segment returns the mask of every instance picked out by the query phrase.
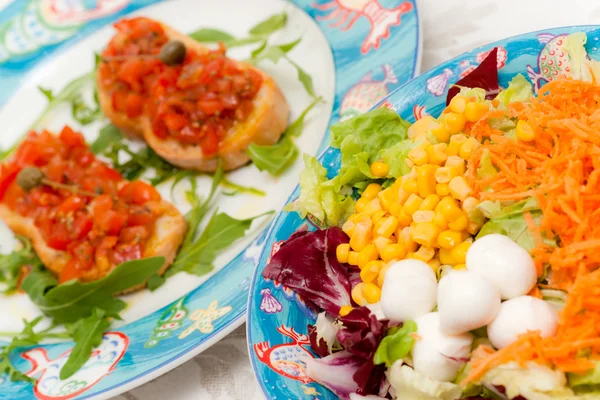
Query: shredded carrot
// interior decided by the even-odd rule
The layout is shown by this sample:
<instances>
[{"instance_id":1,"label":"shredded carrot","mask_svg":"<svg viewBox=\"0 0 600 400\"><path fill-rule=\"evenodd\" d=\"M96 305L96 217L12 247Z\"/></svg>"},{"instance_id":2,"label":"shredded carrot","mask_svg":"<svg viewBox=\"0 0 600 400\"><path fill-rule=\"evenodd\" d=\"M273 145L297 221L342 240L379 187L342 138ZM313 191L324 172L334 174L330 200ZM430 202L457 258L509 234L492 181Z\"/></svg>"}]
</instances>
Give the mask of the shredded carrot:
<instances>
[{"instance_id":1,"label":"shredded carrot","mask_svg":"<svg viewBox=\"0 0 600 400\"><path fill-rule=\"evenodd\" d=\"M538 332L528 332L510 345L498 351L481 346L473 352L470 374L462 384L481 380L487 371L505 363L514 362L521 364L532 361L555 368L564 372L584 373L594 367L594 360L600 359L600 251L600 107L600 85L570 79L560 79L548 83L539 90L538 97L525 103L512 103L498 115L498 110L492 110L481 120L469 126L467 134L478 139L490 138L469 158L467 178L480 200L522 200L533 196L537 200L544 217L538 225L529 213L525 213L525 222L535 241L535 248L531 251L540 275L545 265L550 267L548 287L568 291L565 306L561 313L556 335L543 339ZM491 129L489 119L504 116L527 121L536 133L533 142L524 142L504 137ZM479 180L476 171L486 151L498 172L495 176ZM543 238L556 238L560 247L552 247L544 242ZM529 295L541 297L540 289L536 287Z\"/></svg>"}]
</instances>

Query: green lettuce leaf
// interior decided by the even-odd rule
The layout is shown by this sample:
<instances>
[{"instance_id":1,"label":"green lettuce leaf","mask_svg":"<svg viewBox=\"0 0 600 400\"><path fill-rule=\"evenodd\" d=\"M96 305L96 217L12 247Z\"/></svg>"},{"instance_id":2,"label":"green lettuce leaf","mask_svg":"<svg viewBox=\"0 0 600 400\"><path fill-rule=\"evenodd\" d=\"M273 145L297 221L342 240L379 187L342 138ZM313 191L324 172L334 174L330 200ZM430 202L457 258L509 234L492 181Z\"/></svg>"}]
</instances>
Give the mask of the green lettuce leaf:
<instances>
[{"instance_id":1,"label":"green lettuce leaf","mask_svg":"<svg viewBox=\"0 0 600 400\"><path fill-rule=\"evenodd\" d=\"M303 156L305 167L300 176L300 181L301 193L298 201L289 204L283 209L287 211L296 211L304 218L308 213L330 226L336 226L353 212L354 202L351 197L340 194L338 182L340 178L335 178L331 180L327 180L327 170L313 157L306 154Z\"/></svg>"},{"instance_id":2,"label":"green lettuce leaf","mask_svg":"<svg viewBox=\"0 0 600 400\"><path fill-rule=\"evenodd\" d=\"M479 238L489 234L496 233L504 235L509 237L523 248L529 251L535 247L535 241L533 237L530 233L524 215L527 211L530 213L535 223L539 226L543 215L535 198L531 198L505 206L498 202L485 201L478 205L477 209L481 211L490 220L483 225L477 236ZM544 238L544 242L552 247L557 245L555 239Z\"/></svg>"},{"instance_id":3,"label":"green lettuce leaf","mask_svg":"<svg viewBox=\"0 0 600 400\"><path fill-rule=\"evenodd\" d=\"M518 73L510 82L508 88L502 91L497 95L496 99L499 100L502 105L506 106L512 102L526 101L533 97L533 89L531 83L522 75Z\"/></svg>"},{"instance_id":4,"label":"green lettuce leaf","mask_svg":"<svg viewBox=\"0 0 600 400\"><path fill-rule=\"evenodd\" d=\"M600 63L597 61L588 59L588 56L584 46L587 41L587 35L583 32L577 32L567 36L562 44L562 48L567 54L571 64L569 73L571 78L588 82L600 82Z\"/></svg>"},{"instance_id":5,"label":"green lettuce leaf","mask_svg":"<svg viewBox=\"0 0 600 400\"><path fill-rule=\"evenodd\" d=\"M416 371L411 367L402 364L402 361L396 361L388 371L388 378L395 392L396 398L406 400L455 400L460 398L462 391L459 385L449 382L443 382L432 379Z\"/></svg>"},{"instance_id":6,"label":"green lettuce leaf","mask_svg":"<svg viewBox=\"0 0 600 400\"><path fill-rule=\"evenodd\" d=\"M385 363L388 368L397 361L402 359L408 355L413 346L415 340L412 334L417 331L417 324L413 321L406 321L401 328L395 327L391 328L381 342L375 353L373 362L376 365Z\"/></svg>"},{"instance_id":7,"label":"green lettuce leaf","mask_svg":"<svg viewBox=\"0 0 600 400\"><path fill-rule=\"evenodd\" d=\"M401 118L392 110L385 108L380 108L340 123L331 127L332 137L331 146L340 149L342 158L339 175L339 187L346 185L352 185L375 178L370 172L369 166L372 162L384 159L390 163L390 170L389 177L408 172L407 167L403 166L405 158L410 148L408 143L401 144L407 137L409 123Z\"/></svg>"},{"instance_id":8,"label":"green lettuce leaf","mask_svg":"<svg viewBox=\"0 0 600 400\"><path fill-rule=\"evenodd\" d=\"M497 170L493 165L490 158L488 149L484 149L482 155L479 167L477 170L477 179L484 179L492 177L497 174Z\"/></svg>"},{"instance_id":9,"label":"green lettuce leaf","mask_svg":"<svg viewBox=\"0 0 600 400\"><path fill-rule=\"evenodd\" d=\"M583 375L574 374L568 373L567 377L569 385L576 393L581 393L600 392L600 362L595 362L596 365L594 369Z\"/></svg>"},{"instance_id":10,"label":"green lettuce leaf","mask_svg":"<svg viewBox=\"0 0 600 400\"><path fill-rule=\"evenodd\" d=\"M409 173L410 169L405 161L407 158L409 151L417 145L411 140L406 140L402 141L391 147L381 150L379 158L390 166L390 170L388 177L398 178Z\"/></svg>"}]
</instances>

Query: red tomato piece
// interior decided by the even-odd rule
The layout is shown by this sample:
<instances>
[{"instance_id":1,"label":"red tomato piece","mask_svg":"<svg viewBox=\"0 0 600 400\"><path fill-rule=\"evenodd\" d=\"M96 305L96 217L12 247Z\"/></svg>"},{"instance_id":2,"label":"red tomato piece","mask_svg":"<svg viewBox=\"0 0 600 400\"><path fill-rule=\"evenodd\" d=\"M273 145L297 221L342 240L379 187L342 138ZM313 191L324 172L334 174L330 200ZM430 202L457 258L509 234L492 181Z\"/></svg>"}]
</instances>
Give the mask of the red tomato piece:
<instances>
[{"instance_id":1,"label":"red tomato piece","mask_svg":"<svg viewBox=\"0 0 600 400\"><path fill-rule=\"evenodd\" d=\"M78 132L76 132L71 128L69 126L65 126L62 130L59 135L60 140L65 144L70 147L77 147L86 145L85 140L82 134Z\"/></svg>"},{"instance_id":2,"label":"red tomato piece","mask_svg":"<svg viewBox=\"0 0 600 400\"><path fill-rule=\"evenodd\" d=\"M175 113L167 113L163 118L164 123L170 132L178 132L182 129L189 124L189 120L185 116Z\"/></svg>"},{"instance_id":3,"label":"red tomato piece","mask_svg":"<svg viewBox=\"0 0 600 400\"><path fill-rule=\"evenodd\" d=\"M144 204L149 201L157 201L161 199L160 195L153 186L141 181L132 181L123 186L119 192L119 196L129 203L132 203L140 205Z\"/></svg>"},{"instance_id":4,"label":"red tomato piece","mask_svg":"<svg viewBox=\"0 0 600 400\"><path fill-rule=\"evenodd\" d=\"M132 206L129 211L128 220L128 226L147 226L154 222L155 218L154 214L151 211L148 207L138 206Z\"/></svg>"},{"instance_id":5,"label":"red tomato piece","mask_svg":"<svg viewBox=\"0 0 600 400\"><path fill-rule=\"evenodd\" d=\"M78 195L73 195L65 199L58 207L57 212L64 215L68 214L68 213L77 211L86 208L86 203L85 199Z\"/></svg>"},{"instance_id":6,"label":"red tomato piece","mask_svg":"<svg viewBox=\"0 0 600 400\"><path fill-rule=\"evenodd\" d=\"M127 227L121 230L119 237L119 241L122 243L138 243L148 238L150 234L149 229L145 226L133 226L131 227Z\"/></svg>"},{"instance_id":7,"label":"red tomato piece","mask_svg":"<svg viewBox=\"0 0 600 400\"><path fill-rule=\"evenodd\" d=\"M126 101L125 112L129 118L134 118L139 116L142 114L143 110L144 103L143 98L141 95L134 93L130 93L127 97Z\"/></svg>"},{"instance_id":8,"label":"red tomato piece","mask_svg":"<svg viewBox=\"0 0 600 400\"><path fill-rule=\"evenodd\" d=\"M10 186L13 183L21 169L21 168L14 163L4 164L0 165L0 200L2 199Z\"/></svg>"}]
</instances>

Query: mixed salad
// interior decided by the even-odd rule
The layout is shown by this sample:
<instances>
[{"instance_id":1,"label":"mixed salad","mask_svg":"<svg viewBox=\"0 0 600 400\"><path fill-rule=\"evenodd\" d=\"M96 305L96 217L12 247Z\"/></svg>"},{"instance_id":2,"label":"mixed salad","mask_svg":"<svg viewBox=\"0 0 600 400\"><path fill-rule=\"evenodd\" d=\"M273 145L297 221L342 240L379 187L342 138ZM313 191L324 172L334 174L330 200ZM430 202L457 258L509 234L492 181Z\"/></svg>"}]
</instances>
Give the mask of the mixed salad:
<instances>
[{"instance_id":1,"label":"mixed salad","mask_svg":"<svg viewBox=\"0 0 600 400\"><path fill-rule=\"evenodd\" d=\"M588 59L584 47L587 37L581 32L566 37L563 48L571 62L570 76L553 80L535 94L530 83L521 74L514 77L506 89L499 88L495 48L475 70L450 89L444 111L436 118L427 115L410 125L390 109L380 108L332 127L332 146L341 149L341 167L332 179L316 159L305 155L300 198L286 207L321 223L322 230L296 232L276 252L262 274L291 288L321 312L309 331L312 350L322 358L306 359L306 373L344 399L498 399L600 399L600 286L599 137L600 63Z\"/></svg>"}]
</instances>

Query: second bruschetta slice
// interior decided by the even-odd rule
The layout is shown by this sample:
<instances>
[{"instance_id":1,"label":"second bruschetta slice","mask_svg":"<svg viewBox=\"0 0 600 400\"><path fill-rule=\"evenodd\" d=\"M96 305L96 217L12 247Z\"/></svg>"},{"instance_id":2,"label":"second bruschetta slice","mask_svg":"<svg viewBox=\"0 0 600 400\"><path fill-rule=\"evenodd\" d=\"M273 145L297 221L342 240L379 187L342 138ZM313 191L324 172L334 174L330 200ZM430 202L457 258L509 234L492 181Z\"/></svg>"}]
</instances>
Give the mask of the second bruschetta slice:
<instances>
[{"instance_id":1,"label":"second bruschetta slice","mask_svg":"<svg viewBox=\"0 0 600 400\"><path fill-rule=\"evenodd\" d=\"M154 187L141 181L128 181L123 179L119 173L94 156L89 149L81 134L66 126L57 137L46 131L29 133L12 158L0 166L0 216L14 233L29 238L42 263L63 282L74 279L84 282L94 281L105 276L118 265L126 261L156 256L165 256L165 263L158 273L162 274L173 261L187 231L187 225L183 216L173 205L163 200Z\"/></svg>"},{"instance_id":2,"label":"second bruschetta slice","mask_svg":"<svg viewBox=\"0 0 600 400\"><path fill-rule=\"evenodd\" d=\"M204 171L215 171L220 158L226 171L237 168L250 161L245 151L250 144L268 145L277 143L287 126L289 107L280 89L270 76L249 64L226 58L224 46L212 50L163 24L146 18L123 19L115 25L117 32L102 54L103 60L98 68L97 83L101 109L114 124L126 132L144 139L152 149L169 162L180 167Z\"/></svg>"}]
</instances>

